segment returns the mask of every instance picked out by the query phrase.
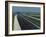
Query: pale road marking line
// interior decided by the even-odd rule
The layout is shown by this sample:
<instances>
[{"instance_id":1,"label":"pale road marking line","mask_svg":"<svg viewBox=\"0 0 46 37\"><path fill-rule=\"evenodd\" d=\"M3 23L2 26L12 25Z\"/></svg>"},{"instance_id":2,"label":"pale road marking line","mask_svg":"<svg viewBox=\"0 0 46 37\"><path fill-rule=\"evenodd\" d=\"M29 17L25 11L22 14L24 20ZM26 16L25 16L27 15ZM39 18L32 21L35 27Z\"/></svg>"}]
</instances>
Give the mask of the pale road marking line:
<instances>
[{"instance_id":1,"label":"pale road marking line","mask_svg":"<svg viewBox=\"0 0 46 37\"><path fill-rule=\"evenodd\" d=\"M26 16L37 20L41 20L39 19L34 17Z\"/></svg>"},{"instance_id":2,"label":"pale road marking line","mask_svg":"<svg viewBox=\"0 0 46 37\"><path fill-rule=\"evenodd\" d=\"M31 23L38 28L40 28L40 27L30 21L26 19L22 16L20 15L22 17L26 20Z\"/></svg>"},{"instance_id":3,"label":"pale road marking line","mask_svg":"<svg viewBox=\"0 0 46 37\"><path fill-rule=\"evenodd\" d=\"M39 17L41 15L31 15L34 16L38 16Z\"/></svg>"},{"instance_id":4,"label":"pale road marking line","mask_svg":"<svg viewBox=\"0 0 46 37\"><path fill-rule=\"evenodd\" d=\"M30 18L32 18L30 17ZM25 15L24 15L25 16ZM28 16L27 17L28 17ZM34 18L33 18L34 19ZM36 23L37 24L37 23ZM37 26L38 26L38 25Z\"/></svg>"},{"instance_id":5,"label":"pale road marking line","mask_svg":"<svg viewBox=\"0 0 46 37\"><path fill-rule=\"evenodd\" d=\"M33 17L25 15L23 16L26 16L37 20L41 20L40 19Z\"/></svg>"},{"instance_id":6,"label":"pale road marking line","mask_svg":"<svg viewBox=\"0 0 46 37\"><path fill-rule=\"evenodd\" d=\"M40 24L36 22L37 23L33 23L36 24ZM31 19L31 21L32 21L32 20ZM37 26L38 26L39 25L37 25Z\"/></svg>"},{"instance_id":7,"label":"pale road marking line","mask_svg":"<svg viewBox=\"0 0 46 37\"><path fill-rule=\"evenodd\" d=\"M14 20L14 30L21 30L17 17L17 15L15 15Z\"/></svg>"}]
</instances>

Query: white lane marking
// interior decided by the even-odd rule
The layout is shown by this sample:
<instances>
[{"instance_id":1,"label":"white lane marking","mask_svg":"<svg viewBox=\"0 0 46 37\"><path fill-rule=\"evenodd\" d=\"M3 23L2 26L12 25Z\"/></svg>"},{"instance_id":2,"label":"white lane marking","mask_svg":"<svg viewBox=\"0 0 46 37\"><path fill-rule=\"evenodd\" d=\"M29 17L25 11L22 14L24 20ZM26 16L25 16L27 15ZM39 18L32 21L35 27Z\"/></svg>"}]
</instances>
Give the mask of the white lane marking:
<instances>
[{"instance_id":1,"label":"white lane marking","mask_svg":"<svg viewBox=\"0 0 46 37\"><path fill-rule=\"evenodd\" d=\"M33 17L25 15L23 16L26 16L37 20L41 20L40 19Z\"/></svg>"},{"instance_id":2,"label":"white lane marking","mask_svg":"<svg viewBox=\"0 0 46 37\"><path fill-rule=\"evenodd\" d=\"M38 28L40 28L40 27L30 21L26 19L22 16L20 15L22 17L26 20L31 23Z\"/></svg>"},{"instance_id":3,"label":"white lane marking","mask_svg":"<svg viewBox=\"0 0 46 37\"><path fill-rule=\"evenodd\" d=\"M32 17L30 16L24 15L23 13L23 15L28 17L30 18ZM35 17L32 18L33 20ZM37 22L36 24L38 24ZM36 20L37 20L37 19L36 18ZM39 18L39 20L40 20L40 19Z\"/></svg>"},{"instance_id":4,"label":"white lane marking","mask_svg":"<svg viewBox=\"0 0 46 37\"><path fill-rule=\"evenodd\" d=\"M34 17L26 16L37 20L41 20L39 19Z\"/></svg>"},{"instance_id":5,"label":"white lane marking","mask_svg":"<svg viewBox=\"0 0 46 37\"><path fill-rule=\"evenodd\" d=\"M17 17L17 15L15 15L14 20L14 30L21 30Z\"/></svg>"},{"instance_id":6,"label":"white lane marking","mask_svg":"<svg viewBox=\"0 0 46 37\"><path fill-rule=\"evenodd\" d=\"M39 17L41 15L31 15L34 16L38 16Z\"/></svg>"}]
</instances>

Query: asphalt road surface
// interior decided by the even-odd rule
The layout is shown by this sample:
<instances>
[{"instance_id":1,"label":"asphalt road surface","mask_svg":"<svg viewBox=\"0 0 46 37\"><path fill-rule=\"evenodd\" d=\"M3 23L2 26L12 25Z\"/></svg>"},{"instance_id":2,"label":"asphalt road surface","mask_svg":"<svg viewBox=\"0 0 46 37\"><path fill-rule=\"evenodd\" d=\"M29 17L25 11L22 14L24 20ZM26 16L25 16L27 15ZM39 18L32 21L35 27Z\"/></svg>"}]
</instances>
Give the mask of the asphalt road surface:
<instances>
[{"instance_id":1,"label":"asphalt road surface","mask_svg":"<svg viewBox=\"0 0 46 37\"><path fill-rule=\"evenodd\" d=\"M26 16L26 17L23 15L19 15L18 13L17 17L19 24L21 28L21 30L33 30L41 28L40 27L33 23L31 22L33 21L29 20L31 19Z\"/></svg>"}]
</instances>

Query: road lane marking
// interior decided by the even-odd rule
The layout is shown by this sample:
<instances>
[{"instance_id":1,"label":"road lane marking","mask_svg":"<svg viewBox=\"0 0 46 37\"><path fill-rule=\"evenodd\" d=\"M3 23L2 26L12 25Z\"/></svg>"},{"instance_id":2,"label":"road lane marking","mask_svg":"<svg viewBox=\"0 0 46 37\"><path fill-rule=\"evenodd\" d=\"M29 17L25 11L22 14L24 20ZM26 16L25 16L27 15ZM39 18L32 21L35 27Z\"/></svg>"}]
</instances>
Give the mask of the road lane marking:
<instances>
[{"instance_id":1,"label":"road lane marking","mask_svg":"<svg viewBox=\"0 0 46 37\"><path fill-rule=\"evenodd\" d=\"M39 17L41 15L31 15L34 16L38 16Z\"/></svg>"},{"instance_id":2,"label":"road lane marking","mask_svg":"<svg viewBox=\"0 0 46 37\"><path fill-rule=\"evenodd\" d=\"M29 17L30 18L32 18L26 15L23 15ZM39 18L38 22L40 20ZM36 24L38 24L37 22ZM33 19L34 19L34 18L33 17ZM37 20L37 19L36 18L36 20Z\"/></svg>"},{"instance_id":3,"label":"road lane marking","mask_svg":"<svg viewBox=\"0 0 46 37\"><path fill-rule=\"evenodd\" d=\"M37 22L33 24L37 24L37 27L39 23ZM33 22L32 19L31 21ZM34 20L34 22L35 22L35 21Z\"/></svg>"},{"instance_id":4,"label":"road lane marking","mask_svg":"<svg viewBox=\"0 0 46 37\"><path fill-rule=\"evenodd\" d=\"M22 16L20 15L22 17L26 20L31 23L38 28L40 28L40 27L30 21L26 19Z\"/></svg>"},{"instance_id":5,"label":"road lane marking","mask_svg":"<svg viewBox=\"0 0 46 37\"><path fill-rule=\"evenodd\" d=\"M14 20L14 30L21 30L21 28L18 21L17 16L18 15L15 15Z\"/></svg>"},{"instance_id":6,"label":"road lane marking","mask_svg":"<svg viewBox=\"0 0 46 37\"><path fill-rule=\"evenodd\" d=\"M23 16L26 16L37 20L41 20L40 19L33 17L25 15Z\"/></svg>"}]
</instances>

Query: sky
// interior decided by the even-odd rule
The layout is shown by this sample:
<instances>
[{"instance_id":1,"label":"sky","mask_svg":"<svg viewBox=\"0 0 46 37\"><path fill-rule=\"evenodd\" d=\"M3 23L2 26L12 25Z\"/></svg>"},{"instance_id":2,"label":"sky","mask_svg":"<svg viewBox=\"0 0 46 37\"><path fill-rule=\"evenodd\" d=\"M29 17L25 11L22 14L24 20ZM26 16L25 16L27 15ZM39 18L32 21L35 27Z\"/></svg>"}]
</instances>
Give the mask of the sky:
<instances>
[{"instance_id":1,"label":"sky","mask_svg":"<svg viewBox=\"0 0 46 37\"><path fill-rule=\"evenodd\" d=\"M12 11L13 13L22 12L38 12L36 13L40 12L40 7L24 7L14 6L12 7Z\"/></svg>"}]
</instances>

